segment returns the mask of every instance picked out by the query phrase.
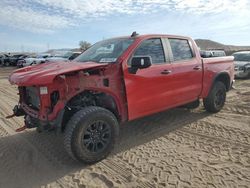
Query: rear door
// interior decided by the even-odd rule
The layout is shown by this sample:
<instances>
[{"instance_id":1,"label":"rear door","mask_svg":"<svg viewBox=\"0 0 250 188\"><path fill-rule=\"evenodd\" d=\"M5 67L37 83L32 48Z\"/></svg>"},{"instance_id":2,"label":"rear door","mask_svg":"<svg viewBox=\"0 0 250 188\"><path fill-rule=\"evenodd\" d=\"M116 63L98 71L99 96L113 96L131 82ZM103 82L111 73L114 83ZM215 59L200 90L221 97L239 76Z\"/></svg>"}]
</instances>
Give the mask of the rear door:
<instances>
[{"instance_id":1,"label":"rear door","mask_svg":"<svg viewBox=\"0 0 250 188\"><path fill-rule=\"evenodd\" d=\"M199 58L195 58L196 55L191 42L187 39L173 38L165 38L166 42L170 49L170 56L172 67L173 91L175 94L172 100L177 104L182 104L196 100L199 96L201 92L202 88L202 63Z\"/></svg>"},{"instance_id":2,"label":"rear door","mask_svg":"<svg viewBox=\"0 0 250 188\"><path fill-rule=\"evenodd\" d=\"M166 47L161 38L152 38L142 41L141 43L135 50L126 64L129 66L124 69L124 76L126 88L126 92L128 105L128 110L129 120L137 118L160 111L167 108L172 102L171 98L173 94L171 88L171 82L172 78L171 69L171 65L169 62L169 56ZM139 69L136 74L129 73L130 62L133 56L150 56L152 60L152 66L144 69Z\"/></svg>"}]
</instances>

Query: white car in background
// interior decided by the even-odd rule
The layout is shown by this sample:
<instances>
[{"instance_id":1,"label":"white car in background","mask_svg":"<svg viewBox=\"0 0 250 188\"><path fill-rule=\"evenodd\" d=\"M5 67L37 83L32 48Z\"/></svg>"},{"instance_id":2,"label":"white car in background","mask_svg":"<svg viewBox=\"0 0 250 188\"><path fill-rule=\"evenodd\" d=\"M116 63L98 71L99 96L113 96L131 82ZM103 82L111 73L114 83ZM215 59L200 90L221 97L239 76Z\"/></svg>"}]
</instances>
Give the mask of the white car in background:
<instances>
[{"instance_id":1,"label":"white car in background","mask_svg":"<svg viewBox=\"0 0 250 188\"><path fill-rule=\"evenodd\" d=\"M54 55L56 56L46 58L46 62L52 62L65 61L63 62L71 61L81 54L81 52L76 52L68 51L60 54Z\"/></svg>"},{"instance_id":2,"label":"white car in background","mask_svg":"<svg viewBox=\"0 0 250 188\"><path fill-rule=\"evenodd\" d=\"M51 57L51 55L49 54L41 54L39 55L35 56L37 57L33 57L25 58L22 65L24 67L28 66L35 65L42 63L45 63L46 62L46 58Z\"/></svg>"}]
</instances>

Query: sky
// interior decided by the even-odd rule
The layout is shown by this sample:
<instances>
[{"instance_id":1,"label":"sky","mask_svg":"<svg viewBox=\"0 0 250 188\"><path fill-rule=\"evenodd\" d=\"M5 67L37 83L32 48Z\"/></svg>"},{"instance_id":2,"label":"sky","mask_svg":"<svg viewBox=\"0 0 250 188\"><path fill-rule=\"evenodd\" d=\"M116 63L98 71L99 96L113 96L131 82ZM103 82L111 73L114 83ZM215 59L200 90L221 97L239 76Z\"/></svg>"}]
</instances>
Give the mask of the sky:
<instances>
[{"instance_id":1,"label":"sky","mask_svg":"<svg viewBox=\"0 0 250 188\"><path fill-rule=\"evenodd\" d=\"M84 40L93 44L98 41L112 37L130 35L134 30L141 34L172 34L189 36L195 39L201 38L214 40L223 44L242 45L250 45L250 0L62 0L0 0L0 52L12 52L16 51L41 52L51 49L66 48L75 48L79 47L79 41Z\"/></svg>"}]
</instances>

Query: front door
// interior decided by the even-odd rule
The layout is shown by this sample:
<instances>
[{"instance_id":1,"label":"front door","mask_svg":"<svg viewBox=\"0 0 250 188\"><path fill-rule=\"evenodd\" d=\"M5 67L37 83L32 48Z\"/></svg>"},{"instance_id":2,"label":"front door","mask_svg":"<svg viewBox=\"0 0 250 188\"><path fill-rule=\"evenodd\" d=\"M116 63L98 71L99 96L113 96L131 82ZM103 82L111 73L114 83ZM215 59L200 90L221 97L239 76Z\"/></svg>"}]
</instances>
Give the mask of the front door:
<instances>
[{"instance_id":1,"label":"front door","mask_svg":"<svg viewBox=\"0 0 250 188\"><path fill-rule=\"evenodd\" d=\"M169 58L164 47L163 43L161 38L154 38L150 39L147 39L141 42L139 46L134 52L131 58L127 63L128 67L124 68L124 76L126 88L126 92L128 105L128 115L130 120L137 118L160 111L165 109L172 104L171 98L173 94L171 88L172 77L171 70L171 65L168 60ZM139 69L135 74L129 73L130 61L133 56L150 56L152 60L152 66L144 69Z\"/></svg>"}]
</instances>

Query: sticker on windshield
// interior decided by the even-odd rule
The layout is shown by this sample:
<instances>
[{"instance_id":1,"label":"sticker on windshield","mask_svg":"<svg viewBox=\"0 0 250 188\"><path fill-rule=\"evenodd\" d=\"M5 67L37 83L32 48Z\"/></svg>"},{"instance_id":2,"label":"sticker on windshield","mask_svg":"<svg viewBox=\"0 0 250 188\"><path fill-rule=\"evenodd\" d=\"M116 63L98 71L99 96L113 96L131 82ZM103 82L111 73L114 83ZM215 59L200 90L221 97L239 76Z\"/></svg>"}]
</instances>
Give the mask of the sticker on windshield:
<instances>
[{"instance_id":1,"label":"sticker on windshield","mask_svg":"<svg viewBox=\"0 0 250 188\"><path fill-rule=\"evenodd\" d=\"M114 62L118 59L116 58L103 58L98 62L105 63L110 62Z\"/></svg>"}]
</instances>

